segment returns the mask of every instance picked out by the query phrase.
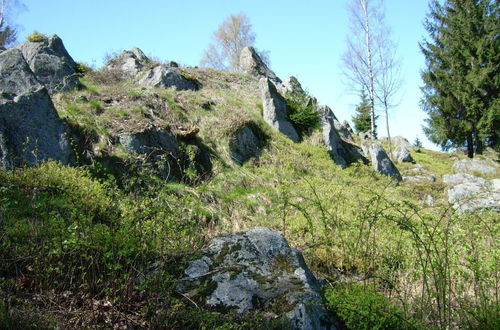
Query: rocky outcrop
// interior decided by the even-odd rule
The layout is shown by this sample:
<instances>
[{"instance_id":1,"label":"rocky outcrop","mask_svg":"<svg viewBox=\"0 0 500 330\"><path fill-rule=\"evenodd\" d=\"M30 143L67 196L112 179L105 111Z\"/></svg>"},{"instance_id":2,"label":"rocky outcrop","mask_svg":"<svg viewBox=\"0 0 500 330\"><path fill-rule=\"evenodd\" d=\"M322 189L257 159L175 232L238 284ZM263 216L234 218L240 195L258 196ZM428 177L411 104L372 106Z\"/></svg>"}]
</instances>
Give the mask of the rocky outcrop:
<instances>
[{"instance_id":1,"label":"rocky outcrop","mask_svg":"<svg viewBox=\"0 0 500 330\"><path fill-rule=\"evenodd\" d=\"M489 162L484 160L478 159L469 159L459 160L455 162L452 168L455 173L472 173L476 172L484 174L496 174L497 170L493 161Z\"/></svg>"},{"instance_id":2,"label":"rocky outcrop","mask_svg":"<svg viewBox=\"0 0 500 330\"><path fill-rule=\"evenodd\" d=\"M241 164L251 159L259 156L266 143L266 137L264 133L255 123L250 123L235 131L232 135L229 146L231 157L236 163Z\"/></svg>"},{"instance_id":3,"label":"rocky outcrop","mask_svg":"<svg viewBox=\"0 0 500 330\"><path fill-rule=\"evenodd\" d=\"M381 142L371 141L366 140L362 142L361 147L365 156L370 159L373 167L376 171L382 174L393 178L399 181L403 180L402 179L400 172L388 156L386 152L380 143Z\"/></svg>"},{"instance_id":4,"label":"rocky outcrop","mask_svg":"<svg viewBox=\"0 0 500 330\"><path fill-rule=\"evenodd\" d=\"M397 136L391 139L391 141L395 147L395 151L392 153L393 159L400 163L404 162L408 162L413 163L414 161L411 155L410 151L411 145L408 141L408 140L403 137L399 136Z\"/></svg>"},{"instance_id":5,"label":"rocky outcrop","mask_svg":"<svg viewBox=\"0 0 500 330\"><path fill-rule=\"evenodd\" d=\"M272 70L268 68L255 49L251 46L247 46L241 51L240 56L240 65L243 70L247 73L255 77L259 78L266 77L276 85L281 84L281 81Z\"/></svg>"},{"instance_id":6,"label":"rocky outcrop","mask_svg":"<svg viewBox=\"0 0 500 330\"><path fill-rule=\"evenodd\" d=\"M500 179L488 180L468 174L462 173L458 174L448 175L443 176L443 181L451 186L448 190L448 200L458 212L467 212L486 209L500 210Z\"/></svg>"},{"instance_id":7,"label":"rocky outcrop","mask_svg":"<svg viewBox=\"0 0 500 330\"><path fill-rule=\"evenodd\" d=\"M33 166L50 159L57 160L67 164L73 160L73 154L68 141L69 132L67 127L60 119L45 87L41 85L31 70L22 53L17 47L3 52L0 55L0 166L7 169L24 165Z\"/></svg>"},{"instance_id":8,"label":"rocky outcrop","mask_svg":"<svg viewBox=\"0 0 500 330\"><path fill-rule=\"evenodd\" d=\"M138 82L142 86L161 88L172 88L178 90L198 90L198 85L196 81L185 78L174 69L165 65L160 65L148 70L140 75Z\"/></svg>"},{"instance_id":9,"label":"rocky outcrop","mask_svg":"<svg viewBox=\"0 0 500 330\"><path fill-rule=\"evenodd\" d=\"M66 91L70 90L78 86L79 82L75 69L75 63L66 50L61 39L57 35L53 35L45 40L38 42L26 42L13 47L21 51L25 60L38 81L45 86L50 93Z\"/></svg>"},{"instance_id":10,"label":"rocky outcrop","mask_svg":"<svg viewBox=\"0 0 500 330\"><path fill-rule=\"evenodd\" d=\"M321 115L321 127L323 135L323 140L331 157L337 165L339 165L344 168L352 161L363 159L363 157L356 147L345 142L341 138L335 126L335 122L338 122L332 110L327 106L319 106L318 109Z\"/></svg>"},{"instance_id":11,"label":"rocky outcrop","mask_svg":"<svg viewBox=\"0 0 500 330\"><path fill-rule=\"evenodd\" d=\"M267 123L287 136L294 142L299 142L300 138L297 132L293 126L288 120L287 115L287 107L285 99L279 94L274 84L267 78L260 78L259 85L263 107L263 115L264 119Z\"/></svg>"},{"instance_id":12,"label":"rocky outcrop","mask_svg":"<svg viewBox=\"0 0 500 330\"><path fill-rule=\"evenodd\" d=\"M205 306L229 311L234 310L239 314L260 310L286 320L292 329L336 329L336 323L322 305L319 282L310 271L299 251L290 247L281 233L260 227L251 230L223 235L214 238L203 252L203 257L190 262L178 287L181 292L192 300Z\"/></svg>"},{"instance_id":13,"label":"rocky outcrop","mask_svg":"<svg viewBox=\"0 0 500 330\"><path fill-rule=\"evenodd\" d=\"M299 93L305 93L300 83L296 77L292 76L286 78L282 84L283 90L284 92Z\"/></svg>"},{"instance_id":14,"label":"rocky outcrop","mask_svg":"<svg viewBox=\"0 0 500 330\"><path fill-rule=\"evenodd\" d=\"M102 69L104 71L113 71L117 72L119 76L123 79L129 79L135 77L143 68L150 61L144 53L140 49L135 47L128 51L124 51L120 54L114 58L108 61Z\"/></svg>"}]
</instances>

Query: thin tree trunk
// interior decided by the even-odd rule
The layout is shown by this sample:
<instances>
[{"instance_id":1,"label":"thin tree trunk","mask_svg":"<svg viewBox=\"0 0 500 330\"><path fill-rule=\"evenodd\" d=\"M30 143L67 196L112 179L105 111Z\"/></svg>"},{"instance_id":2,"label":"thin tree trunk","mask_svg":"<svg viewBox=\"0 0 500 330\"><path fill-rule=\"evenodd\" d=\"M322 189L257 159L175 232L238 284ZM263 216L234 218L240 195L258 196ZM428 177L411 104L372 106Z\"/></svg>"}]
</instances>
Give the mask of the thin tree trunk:
<instances>
[{"instance_id":1,"label":"thin tree trunk","mask_svg":"<svg viewBox=\"0 0 500 330\"><path fill-rule=\"evenodd\" d=\"M386 123L388 139L389 147L389 156L392 160L392 145L390 132L388 114L388 107L387 100L384 100L384 104L386 119Z\"/></svg>"},{"instance_id":2,"label":"thin tree trunk","mask_svg":"<svg viewBox=\"0 0 500 330\"><path fill-rule=\"evenodd\" d=\"M483 144L479 136L478 132L476 128L474 128L473 131L473 136L475 144L475 153L479 155L482 155L483 153Z\"/></svg>"},{"instance_id":3,"label":"thin tree trunk","mask_svg":"<svg viewBox=\"0 0 500 330\"><path fill-rule=\"evenodd\" d=\"M369 19L368 10L368 5L366 0L360 0L361 5L363 9L364 14L365 34L365 47L367 54L368 69L369 81L369 95L371 106L370 117L371 115L371 138L374 139L376 138L375 111L375 99L374 80L374 76L372 58L371 40Z\"/></svg>"}]
</instances>

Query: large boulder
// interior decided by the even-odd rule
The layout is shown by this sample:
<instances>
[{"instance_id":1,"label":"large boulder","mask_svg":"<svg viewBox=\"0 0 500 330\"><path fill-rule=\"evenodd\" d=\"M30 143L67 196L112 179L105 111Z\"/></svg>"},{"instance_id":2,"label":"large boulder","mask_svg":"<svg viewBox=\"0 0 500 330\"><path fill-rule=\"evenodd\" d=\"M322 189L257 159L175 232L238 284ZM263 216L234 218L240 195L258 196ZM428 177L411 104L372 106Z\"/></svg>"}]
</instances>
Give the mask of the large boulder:
<instances>
[{"instance_id":1,"label":"large boulder","mask_svg":"<svg viewBox=\"0 0 500 330\"><path fill-rule=\"evenodd\" d=\"M122 53L108 61L102 69L104 71L110 71L117 72L117 76L119 76L123 79L129 79L135 77L143 68L146 64L150 62L146 55L139 48L135 47L130 50L124 51Z\"/></svg>"},{"instance_id":2,"label":"large boulder","mask_svg":"<svg viewBox=\"0 0 500 330\"><path fill-rule=\"evenodd\" d=\"M391 141L396 149L392 152L393 159L400 163L404 162L408 162L413 163L414 161L411 155L410 151L411 145L408 141L408 140L403 137L399 136L398 136L391 138Z\"/></svg>"},{"instance_id":3,"label":"large boulder","mask_svg":"<svg viewBox=\"0 0 500 330\"><path fill-rule=\"evenodd\" d=\"M371 161L373 168L378 172L382 174L393 178L401 182L402 178L400 172L388 156L385 150L382 146L380 142L364 140L361 145L363 152Z\"/></svg>"},{"instance_id":4,"label":"large boulder","mask_svg":"<svg viewBox=\"0 0 500 330\"><path fill-rule=\"evenodd\" d=\"M232 233L215 237L202 252L203 256L190 262L184 273L185 277L181 280L178 289L189 298L207 307L216 308L228 311L233 310L240 315L258 310L287 320L291 329L335 329L337 324L322 305L319 282L308 268L300 252L290 247L282 234L267 228L259 227L248 231Z\"/></svg>"},{"instance_id":5,"label":"large boulder","mask_svg":"<svg viewBox=\"0 0 500 330\"><path fill-rule=\"evenodd\" d=\"M240 128L233 133L229 145L231 157L236 163L241 164L251 159L259 156L263 147L265 146L266 141L266 137L263 131L254 123L248 123L248 124Z\"/></svg>"},{"instance_id":6,"label":"large boulder","mask_svg":"<svg viewBox=\"0 0 500 330\"><path fill-rule=\"evenodd\" d=\"M47 90L37 79L31 70L22 53L17 47L0 53L0 166L7 169L24 165L33 166L50 159L60 161L64 163L69 163L74 159L72 150L68 141L69 131L67 127L58 116Z\"/></svg>"},{"instance_id":7,"label":"large boulder","mask_svg":"<svg viewBox=\"0 0 500 330\"><path fill-rule=\"evenodd\" d=\"M251 46L247 46L241 51L240 56L240 65L243 70L247 73L255 77L259 78L266 77L276 85L281 84L281 81L272 70L268 68L255 49Z\"/></svg>"},{"instance_id":8,"label":"large boulder","mask_svg":"<svg viewBox=\"0 0 500 330\"><path fill-rule=\"evenodd\" d=\"M475 159L470 159L458 160L454 163L452 168L455 173L472 173L476 172L484 174L496 174L497 169L493 161L488 162L484 160L473 158Z\"/></svg>"},{"instance_id":9,"label":"large boulder","mask_svg":"<svg viewBox=\"0 0 500 330\"><path fill-rule=\"evenodd\" d=\"M37 80L47 88L50 93L66 91L70 90L78 86L79 82L75 69L75 63L65 48L61 39L57 35L53 35L46 39L38 42L25 42L14 47L22 52L24 58Z\"/></svg>"},{"instance_id":10,"label":"large boulder","mask_svg":"<svg viewBox=\"0 0 500 330\"><path fill-rule=\"evenodd\" d=\"M500 210L500 179L489 180L464 173L459 173L457 174L448 174L443 176L443 181L451 186L448 190L448 200L458 212L465 212L488 209Z\"/></svg>"},{"instance_id":11,"label":"large boulder","mask_svg":"<svg viewBox=\"0 0 500 330\"><path fill-rule=\"evenodd\" d=\"M343 141L340 136L334 122L338 122L332 110L327 106L319 106L318 109L321 115L321 126L323 137L323 141L327 148L334 162L342 167L346 167L349 162L356 160L364 160L364 158L356 147Z\"/></svg>"},{"instance_id":12,"label":"large boulder","mask_svg":"<svg viewBox=\"0 0 500 330\"><path fill-rule=\"evenodd\" d=\"M288 120L287 115L287 107L285 99L279 94L275 86L269 78L262 77L259 82L259 85L263 107L263 116L265 121L273 127L289 137L293 142L299 142L300 138L297 132L293 126Z\"/></svg>"},{"instance_id":13,"label":"large boulder","mask_svg":"<svg viewBox=\"0 0 500 330\"><path fill-rule=\"evenodd\" d=\"M160 65L148 70L141 75L138 81L139 84L145 86L149 87L164 88L173 88L177 90L197 90L198 86L197 82L189 79L185 78L177 72L174 68L164 65Z\"/></svg>"}]
</instances>

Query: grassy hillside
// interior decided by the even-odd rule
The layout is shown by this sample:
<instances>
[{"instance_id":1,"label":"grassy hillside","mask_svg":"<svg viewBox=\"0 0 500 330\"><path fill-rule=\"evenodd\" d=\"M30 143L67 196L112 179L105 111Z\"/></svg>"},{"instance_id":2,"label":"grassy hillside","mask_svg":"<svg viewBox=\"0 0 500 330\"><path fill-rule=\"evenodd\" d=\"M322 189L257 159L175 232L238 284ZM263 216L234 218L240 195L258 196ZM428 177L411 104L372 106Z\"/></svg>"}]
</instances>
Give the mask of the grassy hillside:
<instances>
[{"instance_id":1,"label":"grassy hillside","mask_svg":"<svg viewBox=\"0 0 500 330\"><path fill-rule=\"evenodd\" d=\"M24 168L10 172L0 171L0 212L3 224L0 229L0 322L7 328L26 328L62 326L68 328L111 327L115 324L139 328L168 326L172 328L241 328L280 327L276 322L257 313L244 317L205 309L176 291L176 281L181 276L186 264L208 240L216 234L261 226L266 226L283 232L291 245L301 249L315 274L326 279L325 304L352 329L385 328L499 328L498 212L458 214L448 205L442 175L450 172L454 157L462 155L421 150L412 154L416 161L438 177L436 182L396 182L375 172L368 165L354 164L344 170L335 165L324 147L317 143L317 131L296 145L262 121L257 80L245 74L185 68L182 75L196 80L203 86L198 92L140 88L129 81L116 81L99 73L89 73L81 79L83 88L53 97L60 116L71 125L75 133L75 147L80 155L79 166L71 167L49 162L35 168ZM114 141L119 132L140 130L149 125L164 127L195 127L199 129L198 137L209 150L213 166L210 176L193 170L195 160L192 156L183 166L181 179L176 181L158 177L147 161L127 152ZM261 156L240 166L231 159L229 148L231 134L248 122L256 125L269 137ZM411 165L403 165L402 172L411 172ZM427 204L428 194L434 198L434 205ZM192 146L184 144L187 154Z\"/></svg>"}]
</instances>

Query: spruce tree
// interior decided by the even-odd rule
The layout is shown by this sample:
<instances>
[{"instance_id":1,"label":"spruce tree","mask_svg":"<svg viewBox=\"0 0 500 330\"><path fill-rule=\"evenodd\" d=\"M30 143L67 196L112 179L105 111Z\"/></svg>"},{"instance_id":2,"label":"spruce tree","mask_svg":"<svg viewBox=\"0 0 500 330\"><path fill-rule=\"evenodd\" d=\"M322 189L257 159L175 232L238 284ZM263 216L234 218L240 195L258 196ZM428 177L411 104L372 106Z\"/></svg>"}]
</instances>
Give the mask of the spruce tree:
<instances>
[{"instance_id":1,"label":"spruce tree","mask_svg":"<svg viewBox=\"0 0 500 330\"><path fill-rule=\"evenodd\" d=\"M426 60L426 68L421 75L424 82L422 106L429 116L424 132L431 141L439 145L445 150L450 148L467 146L467 155L472 158L475 153L482 153L484 143L498 149L499 141L499 97L500 81L499 75L500 61L498 2L490 0L446 0L443 5L435 0L430 5L430 13L425 23L425 27L430 36L430 40L425 40L420 46Z\"/></svg>"},{"instance_id":2,"label":"spruce tree","mask_svg":"<svg viewBox=\"0 0 500 330\"><path fill-rule=\"evenodd\" d=\"M372 108L370 100L365 90L363 90L361 94L361 100L359 105L355 108L356 114L351 118L354 124L354 128L357 133L364 132L370 132L372 127L371 126L372 121L371 118L371 110ZM375 126L375 135L376 133L376 124Z\"/></svg>"}]
</instances>

